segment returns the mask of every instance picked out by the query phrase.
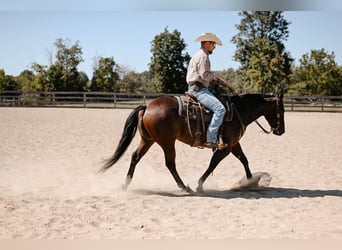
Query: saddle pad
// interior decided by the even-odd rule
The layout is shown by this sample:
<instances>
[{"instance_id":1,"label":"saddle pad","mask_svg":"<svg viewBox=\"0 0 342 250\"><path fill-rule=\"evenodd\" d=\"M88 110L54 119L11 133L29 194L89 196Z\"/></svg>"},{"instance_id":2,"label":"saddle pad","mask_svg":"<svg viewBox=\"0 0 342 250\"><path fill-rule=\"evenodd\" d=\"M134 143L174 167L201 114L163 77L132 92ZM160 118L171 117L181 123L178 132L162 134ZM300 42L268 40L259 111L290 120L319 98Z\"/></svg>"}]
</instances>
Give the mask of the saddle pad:
<instances>
[{"instance_id":1,"label":"saddle pad","mask_svg":"<svg viewBox=\"0 0 342 250\"><path fill-rule=\"evenodd\" d=\"M206 122L210 122L212 117L213 113L212 111L201 104L197 99L197 98L189 94L184 95L180 96L175 96L178 102L178 112L180 116L187 118L189 115L188 119L192 120L196 120L198 115L200 114L196 113L200 110L202 111L202 116L204 121ZM231 121L233 117L233 107L232 103L228 100L225 106L227 111L224 118L224 121Z\"/></svg>"}]
</instances>

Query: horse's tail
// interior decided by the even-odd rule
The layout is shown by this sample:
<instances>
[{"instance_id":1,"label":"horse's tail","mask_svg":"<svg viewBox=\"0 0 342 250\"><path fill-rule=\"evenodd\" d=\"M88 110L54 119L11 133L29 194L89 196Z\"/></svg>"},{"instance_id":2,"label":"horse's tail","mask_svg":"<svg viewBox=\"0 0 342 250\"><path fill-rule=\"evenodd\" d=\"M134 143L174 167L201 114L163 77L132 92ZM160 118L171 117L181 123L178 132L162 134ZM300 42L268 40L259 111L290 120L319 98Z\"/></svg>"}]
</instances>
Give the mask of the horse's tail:
<instances>
[{"instance_id":1,"label":"horse's tail","mask_svg":"<svg viewBox=\"0 0 342 250\"><path fill-rule=\"evenodd\" d=\"M146 109L146 105L140 105L133 110L128 117L124 126L124 129L120 140L116 150L112 156L112 157L107 160L103 166L99 171L99 172L103 172L109 168L113 165L119 160L126 150L132 141L136 133L138 125L138 121L139 117L138 115L141 110L145 111Z\"/></svg>"}]
</instances>

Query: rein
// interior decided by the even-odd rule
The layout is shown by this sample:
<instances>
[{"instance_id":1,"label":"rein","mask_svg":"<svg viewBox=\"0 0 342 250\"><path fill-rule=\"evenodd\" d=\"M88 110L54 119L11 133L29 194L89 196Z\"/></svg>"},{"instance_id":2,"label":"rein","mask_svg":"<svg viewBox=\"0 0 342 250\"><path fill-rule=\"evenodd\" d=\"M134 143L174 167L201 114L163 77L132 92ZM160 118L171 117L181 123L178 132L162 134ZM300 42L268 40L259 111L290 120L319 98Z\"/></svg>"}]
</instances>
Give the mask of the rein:
<instances>
[{"instance_id":1,"label":"rein","mask_svg":"<svg viewBox=\"0 0 342 250\"><path fill-rule=\"evenodd\" d=\"M273 132L272 131L275 129L271 128L269 131L267 130L256 120L254 121L265 134L269 134Z\"/></svg>"}]
</instances>

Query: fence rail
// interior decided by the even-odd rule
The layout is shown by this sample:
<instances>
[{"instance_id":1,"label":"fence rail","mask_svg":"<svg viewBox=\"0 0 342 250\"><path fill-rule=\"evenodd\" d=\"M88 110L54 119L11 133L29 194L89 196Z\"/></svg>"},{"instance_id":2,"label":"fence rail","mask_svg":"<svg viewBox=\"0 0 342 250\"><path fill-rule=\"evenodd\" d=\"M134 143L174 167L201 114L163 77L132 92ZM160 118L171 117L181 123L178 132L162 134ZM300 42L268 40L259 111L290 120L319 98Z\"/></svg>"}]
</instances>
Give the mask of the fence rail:
<instances>
[{"instance_id":1,"label":"fence rail","mask_svg":"<svg viewBox=\"0 0 342 250\"><path fill-rule=\"evenodd\" d=\"M148 94L144 93L140 94L96 92L47 92L25 91L4 91L0 93L0 106L31 107L59 107L82 108L132 108L141 104L146 104L153 99L162 95L168 95L173 96L176 94ZM342 96L284 96L284 103L286 111L304 111L327 112L342 112Z\"/></svg>"}]
</instances>

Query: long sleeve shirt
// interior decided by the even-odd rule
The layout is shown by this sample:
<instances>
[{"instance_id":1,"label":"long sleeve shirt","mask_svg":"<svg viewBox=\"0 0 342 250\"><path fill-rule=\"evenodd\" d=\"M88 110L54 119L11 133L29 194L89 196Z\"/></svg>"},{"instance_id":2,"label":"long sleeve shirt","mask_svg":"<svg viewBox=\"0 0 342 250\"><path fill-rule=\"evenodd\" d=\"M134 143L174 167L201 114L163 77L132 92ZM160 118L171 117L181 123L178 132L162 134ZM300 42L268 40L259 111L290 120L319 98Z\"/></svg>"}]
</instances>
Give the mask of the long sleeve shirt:
<instances>
[{"instance_id":1,"label":"long sleeve shirt","mask_svg":"<svg viewBox=\"0 0 342 250\"><path fill-rule=\"evenodd\" d=\"M203 49L200 49L191 59L188 66L186 79L188 84L192 83L197 81L202 83L204 87L209 87L210 82L214 80L215 80L215 76L211 71L211 66L209 58L209 54Z\"/></svg>"}]
</instances>

